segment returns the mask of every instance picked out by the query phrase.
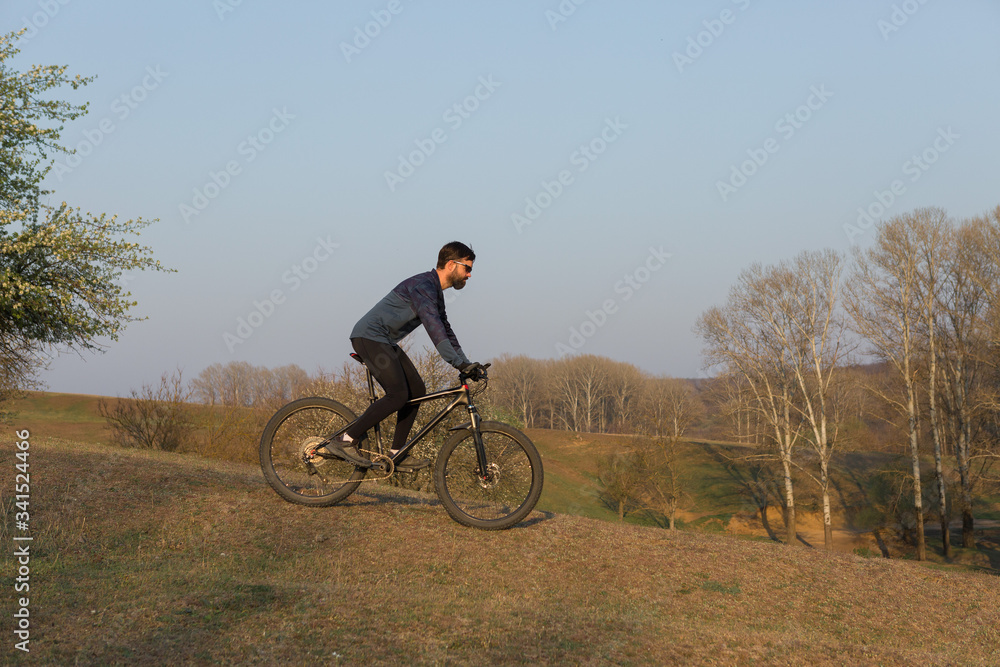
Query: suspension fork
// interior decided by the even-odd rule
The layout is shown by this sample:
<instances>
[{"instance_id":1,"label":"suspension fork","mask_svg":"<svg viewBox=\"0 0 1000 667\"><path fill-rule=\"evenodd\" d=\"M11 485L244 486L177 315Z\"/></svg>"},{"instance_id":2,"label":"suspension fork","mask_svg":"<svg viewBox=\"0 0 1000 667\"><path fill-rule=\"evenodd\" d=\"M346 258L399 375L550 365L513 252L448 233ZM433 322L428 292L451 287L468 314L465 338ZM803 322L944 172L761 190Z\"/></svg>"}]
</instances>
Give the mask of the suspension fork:
<instances>
[{"instance_id":1,"label":"suspension fork","mask_svg":"<svg viewBox=\"0 0 1000 667\"><path fill-rule=\"evenodd\" d=\"M475 406L470 403L467 407L469 413L472 430L473 438L477 459L480 478L485 479L487 476L487 468L488 464L480 427L481 422L481 418Z\"/></svg>"}]
</instances>

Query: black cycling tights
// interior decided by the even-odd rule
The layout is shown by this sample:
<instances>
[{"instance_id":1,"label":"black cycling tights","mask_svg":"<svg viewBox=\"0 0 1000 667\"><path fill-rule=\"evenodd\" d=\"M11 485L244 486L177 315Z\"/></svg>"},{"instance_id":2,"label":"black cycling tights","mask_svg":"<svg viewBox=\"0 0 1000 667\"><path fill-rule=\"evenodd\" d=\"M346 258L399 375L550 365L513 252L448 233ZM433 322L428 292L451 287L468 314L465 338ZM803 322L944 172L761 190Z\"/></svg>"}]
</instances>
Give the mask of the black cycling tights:
<instances>
[{"instance_id":1,"label":"black cycling tights","mask_svg":"<svg viewBox=\"0 0 1000 667\"><path fill-rule=\"evenodd\" d=\"M404 407L407 400L426 395L426 387L412 361L400 347L362 338L351 338L352 345L357 354L363 359L375 378L385 391L385 395L370 406L346 433L356 441L392 413L397 412L397 423L391 447L396 450L404 445L417 415L419 406Z\"/></svg>"}]
</instances>

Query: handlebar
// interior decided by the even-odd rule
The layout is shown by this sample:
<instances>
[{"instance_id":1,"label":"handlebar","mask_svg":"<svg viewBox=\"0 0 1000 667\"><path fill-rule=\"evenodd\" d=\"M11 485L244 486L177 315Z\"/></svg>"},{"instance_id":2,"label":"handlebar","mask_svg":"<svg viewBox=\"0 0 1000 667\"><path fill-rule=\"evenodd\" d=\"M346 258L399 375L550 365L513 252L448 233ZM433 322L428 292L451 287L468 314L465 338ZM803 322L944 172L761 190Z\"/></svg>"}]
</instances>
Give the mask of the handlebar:
<instances>
[{"instance_id":1,"label":"handlebar","mask_svg":"<svg viewBox=\"0 0 1000 667\"><path fill-rule=\"evenodd\" d=\"M472 380L476 382L486 380L488 379L486 370L491 366L491 363L482 364L475 362L468 366L465 370L460 371L460 380L464 385L468 380Z\"/></svg>"}]
</instances>

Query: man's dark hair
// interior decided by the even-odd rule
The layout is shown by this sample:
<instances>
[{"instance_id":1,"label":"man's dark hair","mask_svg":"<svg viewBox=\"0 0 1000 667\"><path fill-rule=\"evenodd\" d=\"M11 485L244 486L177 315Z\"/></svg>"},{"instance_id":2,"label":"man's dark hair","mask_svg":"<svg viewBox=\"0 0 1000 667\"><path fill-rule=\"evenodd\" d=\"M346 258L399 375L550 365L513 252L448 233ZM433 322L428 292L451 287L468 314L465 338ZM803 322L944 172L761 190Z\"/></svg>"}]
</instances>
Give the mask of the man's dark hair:
<instances>
[{"instance_id":1,"label":"man's dark hair","mask_svg":"<svg viewBox=\"0 0 1000 667\"><path fill-rule=\"evenodd\" d=\"M476 256L472 248L458 241L454 241L443 246L439 252L436 269L444 269L448 262L455 260L468 259L474 261Z\"/></svg>"}]
</instances>

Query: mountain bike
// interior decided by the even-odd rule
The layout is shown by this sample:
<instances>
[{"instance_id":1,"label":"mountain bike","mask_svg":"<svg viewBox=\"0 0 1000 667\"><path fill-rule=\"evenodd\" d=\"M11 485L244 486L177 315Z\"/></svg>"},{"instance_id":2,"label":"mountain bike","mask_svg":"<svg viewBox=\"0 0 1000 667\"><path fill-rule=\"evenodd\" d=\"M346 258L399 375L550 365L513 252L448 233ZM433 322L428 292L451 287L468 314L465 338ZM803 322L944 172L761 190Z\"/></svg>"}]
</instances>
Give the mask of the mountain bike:
<instances>
[{"instance_id":1,"label":"mountain bike","mask_svg":"<svg viewBox=\"0 0 1000 667\"><path fill-rule=\"evenodd\" d=\"M472 398L486 388L488 365L475 365L459 373L459 385L409 400L407 406L451 398L450 402L394 455L385 447L379 426L373 427L374 437L360 443L357 448L370 464L362 467L343 460L325 447L357 421L354 413L343 404L325 397L302 398L285 405L272 416L262 434L259 451L264 478L284 500L313 507L331 506L350 496L361 483L385 479L396 473L396 464L405 459L409 451L459 406L464 406L470 420L449 429L451 433L436 456L433 472L436 493L448 514L461 525L487 530L508 529L523 520L532 510L540 497L543 483L542 461L532 441L518 429L500 422L482 420ZM365 364L369 401L378 400L372 374ZM350 356L364 364L356 353Z\"/></svg>"}]
</instances>

